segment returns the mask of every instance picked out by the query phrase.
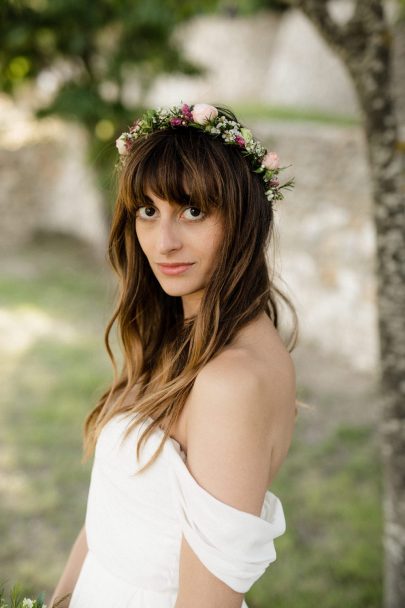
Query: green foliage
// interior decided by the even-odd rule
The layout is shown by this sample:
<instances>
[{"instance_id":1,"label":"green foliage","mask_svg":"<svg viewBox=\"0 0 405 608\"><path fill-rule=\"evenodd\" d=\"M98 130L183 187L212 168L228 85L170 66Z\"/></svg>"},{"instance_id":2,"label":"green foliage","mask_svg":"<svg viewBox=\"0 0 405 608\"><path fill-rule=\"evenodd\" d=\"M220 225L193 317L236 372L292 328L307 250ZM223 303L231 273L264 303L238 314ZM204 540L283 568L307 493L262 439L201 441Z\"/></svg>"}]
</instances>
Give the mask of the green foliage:
<instances>
[{"instance_id":1,"label":"green foliage","mask_svg":"<svg viewBox=\"0 0 405 608\"><path fill-rule=\"evenodd\" d=\"M9 594L10 600L10 604L7 603L4 594L4 585L2 584L0 588L0 608L43 608L45 601L45 595L42 591L35 600L31 600L25 597L23 591L22 587L19 583L15 583L10 590Z\"/></svg>"},{"instance_id":2,"label":"green foliage","mask_svg":"<svg viewBox=\"0 0 405 608\"><path fill-rule=\"evenodd\" d=\"M23 588L19 583L15 583L9 592L10 604L6 601L4 593L4 583L0 588L0 608L46 608L45 599L45 593L41 592L34 600L27 597L23 592ZM64 600L72 594L66 594L49 608L56 608L62 604Z\"/></svg>"},{"instance_id":3,"label":"green foliage","mask_svg":"<svg viewBox=\"0 0 405 608\"><path fill-rule=\"evenodd\" d=\"M179 72L189 74L198 74L204 71L202 67L185 59L172 35L174 28L181 22L199 14L212 11L250 13L261 8L284 9L286 4L279 0L246 0L236 3L219 0L199 0L192 2L185 0L99 0L93 4L76 0L3 0L0 7L0 90L13 95L23 83L34 80L45 72L57 90L53 98L39 107L39 115L55 114L79 121L100 141L109 141L133 120L135 107L125 97L124 87L129 75L137 81L141 91L147 91L157 74Z\"/></svg>"},{"instance_id":4,"label":"green foliage","mask_svg":"<svg viewBox=\"0 0 405 608\"><path fill-rule=\"evenodd\" d=\"M123 97L123 88L128 75L132 73L138 80L141 90L146 90L158 73L167 72L199 73L199 67L184 59L178 46L171 35L175 26L181 21L211 6L210 0L192 3L169 0L100 0L96 3L85 3L80 0L5 0L0 9L0 90L13 94L22 83L36 78L46 70L59 84L56 96L40 108L40 115L53 113L81 122L101 140L107 140L131 119L133 110ZM96 126L104 119L104 127Z\"/></svg>"}]
</instances>

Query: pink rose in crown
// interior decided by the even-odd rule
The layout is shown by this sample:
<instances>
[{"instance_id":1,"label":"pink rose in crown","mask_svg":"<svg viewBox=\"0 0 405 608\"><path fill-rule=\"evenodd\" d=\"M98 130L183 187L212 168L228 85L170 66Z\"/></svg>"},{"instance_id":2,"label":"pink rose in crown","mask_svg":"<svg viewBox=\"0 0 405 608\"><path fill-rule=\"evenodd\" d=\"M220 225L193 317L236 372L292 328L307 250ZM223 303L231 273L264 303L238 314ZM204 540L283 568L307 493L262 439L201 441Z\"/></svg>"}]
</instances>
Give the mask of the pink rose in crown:
<instances>
[{"instance_id":1,"label":"pink rose in crown","mask_svg":"<svg viewBox=\"0 0 405 608\"><path fill-rule=\"evenodd\" d=\"M182 122L181 118L176 117L171 119L170 118L170 122L171 126L179 126L183 123Z\"/></svg>"},{"instance_id":2,"label":"pink rose in crown","mask_svg":"<svg viewBox=\"0 0 405 608\"><path fill-rule=\"evenodd\" d=\"M263 157L262 161L262 165L264 165L267 169L272 170L279 168L279 158L276 152L269 152Z\"/></svg>"},{"instance_id":3,"label":"pink rose in crown","mask_svg":"<svg viewBox=\"0 0 405 608\"><path fill-rule=\"evenodd\" d=\"M193 121L199 124L203 124L209 120L215 119L218 115L218 110L214 106L207 104L195 104L192 111Z\"/></svg>"}]
</instances>

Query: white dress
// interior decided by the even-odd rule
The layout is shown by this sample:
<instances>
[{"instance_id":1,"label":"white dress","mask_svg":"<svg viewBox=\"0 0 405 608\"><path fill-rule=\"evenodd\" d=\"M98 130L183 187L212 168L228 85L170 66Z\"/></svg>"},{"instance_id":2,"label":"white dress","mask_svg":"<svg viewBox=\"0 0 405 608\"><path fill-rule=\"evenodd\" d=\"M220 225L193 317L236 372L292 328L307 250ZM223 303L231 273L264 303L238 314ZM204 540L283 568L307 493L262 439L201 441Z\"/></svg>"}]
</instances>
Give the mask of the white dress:
<instances>
[{"instance_id":1,"label":"white dress","mask_svg":"<svg viewBox=\"0 0 405 608\"><path fill-rule=\"evenodd\" d=\"M179 444L174 438L168 438L161 453L152 465L138 476L132 476L150 457L162 440L163 430L157 428L141 447L139 464L136 457L136 442L145 425L138 422L121 446L121 436L131 420L124 414L118 414L103 427L96 445L88 496L85 526L89 550L85 559L70 601L70 608L174 608L178 587L180 547L183 534L195 553L208 570L236 591L246 593L276 556L273 539L284 533L286 525L281 501L271 492L267 490L260 516L242 511L219 500L198 484L186 466L186 457ZM244 600L241 608L249 608Z\"/></svg>"}]
</instances>

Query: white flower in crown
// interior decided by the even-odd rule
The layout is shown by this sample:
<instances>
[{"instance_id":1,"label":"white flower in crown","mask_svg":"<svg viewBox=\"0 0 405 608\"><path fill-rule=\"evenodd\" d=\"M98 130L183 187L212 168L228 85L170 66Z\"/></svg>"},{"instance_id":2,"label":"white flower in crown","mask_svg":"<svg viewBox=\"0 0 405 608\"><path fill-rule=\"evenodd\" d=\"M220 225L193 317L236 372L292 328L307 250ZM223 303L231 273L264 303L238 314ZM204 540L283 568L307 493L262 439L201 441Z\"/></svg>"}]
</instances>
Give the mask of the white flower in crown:
<instances>
[{"instance_id":1,"label":"white flower in crown","mask_svg":"<svg viewBox=\"0 0 405 608\"><path fill-rule=\"evenodd\" d=\"M33 608L34 603L33 602L32 600L28 598L25 598L23 599L22 608Z\"/></svg>"},{"instance_id":2,"label":"white flower in crown","mask_svg":"<svg viewBox=\"0 0 405 608\"><path fill-rule=\"evenodd\" d=\"M195 104L191 112L194 122L201 124L205 124L206 122L215 118L218 116L218 111L215 107L208 104L202 104Z\"/></svg>"},{"instance_id":3,"label":"white flower in crown","mask_svg":"<svg viewBox=\"0 0 405 608\"><path fill-rule=\"evenodd\" d=\"M116 141L116 146L120 155L125 155L129 153L130 147L128 144L128 137L126 133L124 133L120 135L120 136Z\"/></svg>"}]
</instances>

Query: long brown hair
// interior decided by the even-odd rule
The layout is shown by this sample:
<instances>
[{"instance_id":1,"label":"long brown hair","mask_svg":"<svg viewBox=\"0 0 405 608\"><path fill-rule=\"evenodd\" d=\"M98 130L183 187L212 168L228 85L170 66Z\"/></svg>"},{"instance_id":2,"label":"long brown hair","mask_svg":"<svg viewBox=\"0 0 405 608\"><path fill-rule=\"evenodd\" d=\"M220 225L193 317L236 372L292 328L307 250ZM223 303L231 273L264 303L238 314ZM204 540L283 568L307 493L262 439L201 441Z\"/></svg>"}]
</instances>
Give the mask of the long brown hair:
<instances>
[{"instance_id":1,"label":"long brown hair","mask_svg":"<svg viewBox=\"0 0 405 608\"><path fill-rule=\"evenodd\" d=\"M158 426L165 432L162 441L145 468L154 462L181 413L197 375L204 365L230 343L244 326L264 311L277 329L279 325L279 309L277 299L282 299L293 315L293 327L286 347L291 352L296 345L298 334L298 320L293 304L274 283L274 269L269 266L268 254L273 232L273 209L265 194L262 181L236 146L225 146L221 140L189 126L156 131L135 141L119 176L118 191L109 238L108 255L119 280L119 293L117 305L105 331L105 344L114 369L114 379L84 422L84 462L91 456L101 429L117 413L135 414L136 418L126 431L125 438L137 423L150 422L137 444L137 458L142 444ZM215 207L222 216L225 228L215 270L206 286L198 312L191 318L184 319L181 298L167 295L155 277L137 239L135 224L136 209L147 204L145 193L148 187L159 197L170 202L194 206L207 213ZM120 373L109 343L109 334L116 321L124 360ZM234 121L237 117L227 108L217 106L218 110ZM137 395L132 399L127 398L132 389Z\"/></svg>"}]
</instances>

